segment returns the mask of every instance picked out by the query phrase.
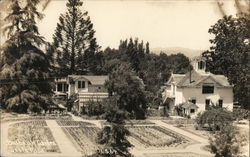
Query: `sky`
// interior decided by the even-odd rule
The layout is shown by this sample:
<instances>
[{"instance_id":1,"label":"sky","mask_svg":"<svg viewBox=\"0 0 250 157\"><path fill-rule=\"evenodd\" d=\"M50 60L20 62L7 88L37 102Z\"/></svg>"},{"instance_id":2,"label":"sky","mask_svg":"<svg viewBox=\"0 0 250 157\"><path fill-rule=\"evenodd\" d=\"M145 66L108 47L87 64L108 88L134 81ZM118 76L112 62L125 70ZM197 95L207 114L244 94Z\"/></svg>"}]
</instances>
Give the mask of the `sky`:
<instances>
[{"instance_id":1,"label":"sky","mask_svg":"<svg viewBox=\"0 0 250 157\"><path fill-rule=\"evenodd\" d=\"M155 49L173 47L179 47L200 50L207 50L211 46L209 41L213 36L208 33L208 29L219 19L223 17L215 0L84 0L82 10L87 10L96 31L96 36L98 44L104 49L108 46L112 48L117 48L121 39L125 40L127 38L133 37L133 38L137 37L145 42L148 41L151 49ZM44 11L45 17L38 24L40 32L46 39L46 41L52 41L52 36L56 28L56 26L60 14L66 12L66 0L53 0ZM227 14L235 14L236 12L234 5L234 0L224 0L223 5L224 9Z\"/></svg>"},{"instance_id":2,"label":"sky","mask_svg":"<svg viewBox=\"0 0 250 157\"><path fill-rule=\"evenodd\" d=\"M83 5L82 10L87 10L96 31L96 36L98 44L104 49L108 46L112 48L117 48L121 39L132 38L138 37L140 40L149 41L151 49L157 48L176 47L180 47L201 50L207 50L210 46L209 39L213 38L208 32L209 27L217 22L216 21L222 17L215 0L176 0L178 1L170 0L155 0L153 1L145 0L86 0ZM43 36L45 36L48 41L51 41L59 15L66 11L66 0L52 0L52 1L44 12L46 16L39 24L40 31ZM224 5L225 9L228 14L235 14L234 4L234 0L225 0Z\"/></svg>"}]
</instances>

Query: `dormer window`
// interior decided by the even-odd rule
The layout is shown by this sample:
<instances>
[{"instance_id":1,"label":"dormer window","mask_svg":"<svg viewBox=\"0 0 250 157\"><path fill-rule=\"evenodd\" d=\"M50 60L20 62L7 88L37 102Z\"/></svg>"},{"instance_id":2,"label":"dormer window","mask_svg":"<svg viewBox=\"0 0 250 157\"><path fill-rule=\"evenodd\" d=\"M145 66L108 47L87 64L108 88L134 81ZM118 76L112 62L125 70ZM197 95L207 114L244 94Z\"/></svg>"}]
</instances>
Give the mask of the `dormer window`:
<instances>
[{"instance_id":1,"label":"dormer window","mask_svg":"<svg viewBox=\"0 0 250 157\"><path fill-rule=\"evenodd\" d=\"M203 61L199 61L198 64L198 69L200 70L204 70L205 68L205 62Z\"/></svg>"},{"instance_id":2,"label":"dormer window","mask_svg":"<svg viewBox=\"0 0 250 157\"><path fill-rule=\"evenodd\" d=\"M214 85L203 85L202 88L202 93L205 94L210 94L214 93Z\"/></svg>"},{"instance_id":3,"label":"dormer window","mask_svg":"<svg viewBox=\"0 0 250 157\"><path fill-rule=\"evenodd\" d=\"M193 59L192 63L191 63L195 71L199 71L200 72L204 71L205 73L206 65L205 58L201 57L197 57Z\"/></svg>"},{"instance_id":4,"label":"dormer window","mask_svg":"<svg viewBox=\"0 0 250 157\"><path fill-rule=\"evenodd\" d=\"M78 88L85 88L85 81L78 81Z\"/></svg>"}]
</instances>

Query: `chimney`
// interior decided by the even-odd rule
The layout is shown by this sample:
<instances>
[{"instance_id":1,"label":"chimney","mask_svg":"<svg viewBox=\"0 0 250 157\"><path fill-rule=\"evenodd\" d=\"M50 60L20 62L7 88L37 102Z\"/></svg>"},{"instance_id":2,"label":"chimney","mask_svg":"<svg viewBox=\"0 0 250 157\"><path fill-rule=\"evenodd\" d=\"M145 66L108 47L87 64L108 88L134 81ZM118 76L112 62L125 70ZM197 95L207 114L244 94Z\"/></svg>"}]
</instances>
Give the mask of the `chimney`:
<instances>
[{"instance_id":1,"label":"chimney","mask_svg":"<svg viewBox=\"0 0 250 157\"><path fill-rule=\"evenodd\" d=\"M189 66L189 75L190 85L192 82L192 78L191 67L191 63Z\"/></svg>"}]
</instances>

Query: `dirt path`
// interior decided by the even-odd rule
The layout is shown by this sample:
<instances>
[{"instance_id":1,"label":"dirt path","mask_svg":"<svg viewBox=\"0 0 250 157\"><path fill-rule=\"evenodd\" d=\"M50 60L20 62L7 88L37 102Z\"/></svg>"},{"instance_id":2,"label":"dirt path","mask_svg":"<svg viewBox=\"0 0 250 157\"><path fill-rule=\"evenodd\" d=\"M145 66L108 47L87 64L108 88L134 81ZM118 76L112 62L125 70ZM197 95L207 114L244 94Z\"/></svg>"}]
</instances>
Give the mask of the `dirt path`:
<instances>
[{"instance_id":1,"label":"dirt path","mask_svg":"<svg viewBox=\"0 0 250 157\"><path fill-rule=\"evenodd\" d=\"M62 154L65 156L71 156L76 157L81 156L81 153L77 151L75 147L71 141L65 134L62 129L57 123L55 120L46 120L46 122L48 126L51 130L53 137L54 135L55 140L57 143L60 149Z\"/></svg>"},{"instance_id":2,"label":"dirt path","mask_svg":"<svg viewBox=\"0 0 250 157\"><path fill-rule=\"evenodd\" d=\"M160 120L149 120L155 123L156 125L164 127L173 131L180 134L192 139L198 142L197 144L192 144L183 149L167 149L155 150L151 150L147 149L143 150L132 149L131 152L132 153L137 157L147 157L151 156L158 157L167 156L167 154L177 154L182 153L181 157L182 156L184 157L186 154L186 156L195 157L199 156L206 157L210 157L215 156L212 154L202 149L201 148L208 144L208 140L204 138L200 137L189 132L187 132L183 130L173 126L165 123ZM175 156L179 156L181 155L177 155Z\"/></svg>"},{"instance_id":3,"label":"dirt path","mask_svg":"<svg viewBox=\"0 0 250 157\"><path fill-rule=\"evenodd\" d=\"M45 157L43 156L52 157L78 157L82 156L80 152L77 151L77 149L72 142L65 134L62 129L57 123L55 120L46 120L46 122L52 133L61 151L61 153L55 153L33 154L11 154L7 152L7 148L8 134L8 130L10 123L1 124L1 155L5 157ZM133 148L131 151L132 155L133 154L137 157L160 157L169 155L182 153L187 155L191 157L198 157L199 155L203 157L209 157L213 156L212 154L208 152L201 149L201 147L202 147L208 144L208 140L199 136L193 134L173 126L165 123L160 120L150 120L153 122L157 125L160 126L164 127L173 131L180 134L195 140L199 143L195 144L192 144L182 149L178 148L168 149L139 149ZM99 120L85 120L80 117L74 116L73 114L72 118L76 121L80 121L92 123L101 128L101 121Z\"/></svg>"}]
</instances>

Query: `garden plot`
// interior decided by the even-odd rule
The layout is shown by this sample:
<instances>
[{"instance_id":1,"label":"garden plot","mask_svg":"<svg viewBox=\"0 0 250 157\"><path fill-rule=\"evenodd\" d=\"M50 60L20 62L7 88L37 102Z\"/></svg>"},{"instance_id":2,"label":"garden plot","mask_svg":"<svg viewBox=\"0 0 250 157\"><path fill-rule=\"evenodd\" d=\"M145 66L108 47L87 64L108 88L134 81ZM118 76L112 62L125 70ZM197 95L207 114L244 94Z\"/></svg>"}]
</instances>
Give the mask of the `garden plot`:
<instances>
[{"instance_id":1,"label":"garden plot","mask_svg":"<svg viewBox=\"0 0 250 157\"><path fill-rule=\"evenodd\" d=\"M16 153L30 153L34 154L37 153L60 152L59 148L56 142L55 141L50 129L47 126L46 122L41 120L39 121L33 121L16 123L9 126L8 131L8 144L7 148L9 152Z\"/></svg>"},{"instance_id":2,"label":"garden plot","mask_svg":"<svg viewBox=\"0 0 250 157\"><path fill-rule=\"evenodd\" d=\"M57 122L59 126L91 126L96 125L91 123L80 121L73 121L69 120L71 121L67 120L59 120L55 121Z\"/></svg>"},{"instance_id":3,"label":"garden plot","mask_svg":"<svg viewBox=\"0 0 250 157\"><path fill-rule=\"evenodd\" d=\"M84 155L90 155L96 152L97 149L101 147L101 146L96 143L97 134L100 130L99 128L95 127L63 127L63 129L68 136L72 139L73 139L73 142L81 152Z\"/></svg>"},{"instance_id":4,"label":"garden plot","mask_svg":"<svg viewBox=\"0 0 250 157\"><path fill-rule=\"evenodd\" d=\"M143 125L155 125L155 123L148 120L126 120L125 123L126 126ZM106 126L111 124L110 123L106 121L104 121L103 120L102 125Z\"/></svg>"},{"instance_id":5,"label":"garden plot","mask_svg":"<svg viewBox=\"0 0 250 157\"><path fill-rule=\"evenodd\" d=\"M176 147L181 145L186 144L190 141L189 140L175 133L174 132L159 126L130 126L128 128L131 134L131 137L129 137L130 142L136 147L141 148L146 148L150 147L155 148L161 148Z\"/></svg>"},{"instance_id":6,"label":"garden plot","mask_svg":"<svg viewBox=\"0 0 250 157\"><path fill-rule=\"evenodd\" d=\"M189 152L181 153L176 152L174 153L159 154L145 154L146 157L212 157L210 156L202 155L194 153Z\"/></svg>"}]
</instances>

